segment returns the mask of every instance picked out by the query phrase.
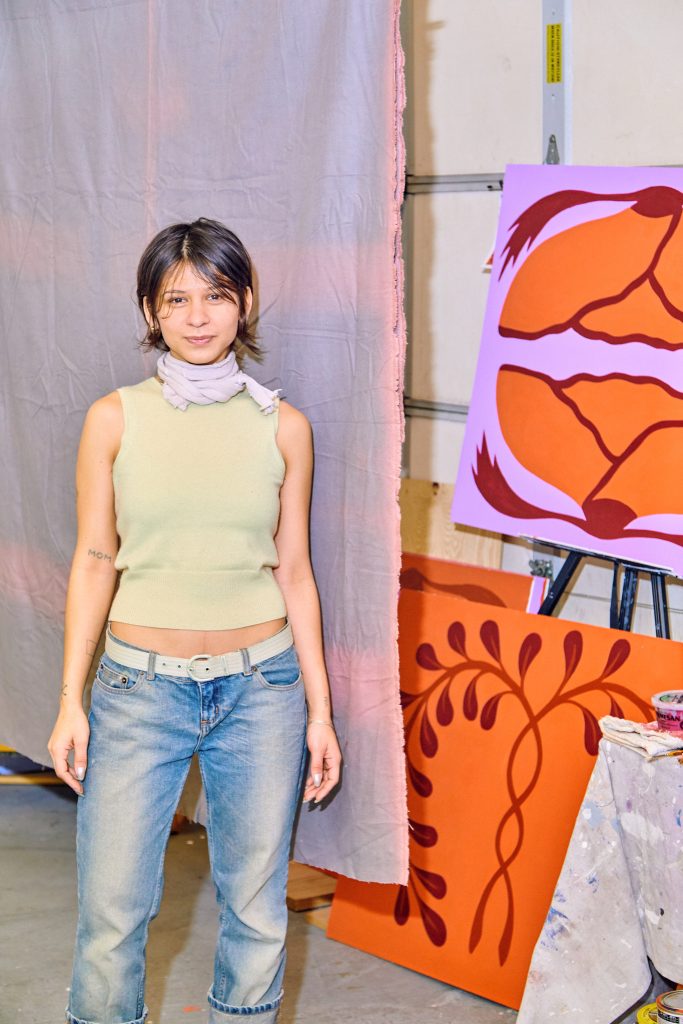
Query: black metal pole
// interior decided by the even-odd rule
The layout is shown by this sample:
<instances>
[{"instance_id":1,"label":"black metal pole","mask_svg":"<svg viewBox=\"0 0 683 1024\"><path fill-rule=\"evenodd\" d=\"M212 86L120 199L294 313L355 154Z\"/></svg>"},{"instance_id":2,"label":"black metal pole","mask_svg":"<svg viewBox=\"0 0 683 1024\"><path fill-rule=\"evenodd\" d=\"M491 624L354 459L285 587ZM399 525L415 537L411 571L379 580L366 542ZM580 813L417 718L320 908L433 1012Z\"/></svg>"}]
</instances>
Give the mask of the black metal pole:
<instances>
[{"instance_id":1,"label":"black metal pole","mask_svg":"<svg viewBox=\"0 0 683 1024\"><path fill-rule=\"evenodd\" d=\"M547 615L551 615L575 572L583 555L577 552L570 552L567 557L557 577L551 585L545 598L539 610L539 614Z\"/></svg>"}]
</instances>

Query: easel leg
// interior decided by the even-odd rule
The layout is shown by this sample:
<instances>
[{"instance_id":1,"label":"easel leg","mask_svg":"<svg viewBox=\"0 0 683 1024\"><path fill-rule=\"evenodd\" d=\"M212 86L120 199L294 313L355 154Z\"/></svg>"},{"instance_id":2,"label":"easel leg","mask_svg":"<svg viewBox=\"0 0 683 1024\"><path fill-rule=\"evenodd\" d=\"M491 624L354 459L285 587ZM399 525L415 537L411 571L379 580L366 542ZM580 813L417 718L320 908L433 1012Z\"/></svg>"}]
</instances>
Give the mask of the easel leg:
<instances>
[{"instance_id":1,"label":"easel leg","mask_svg":"<svg viewBox=\"0 0 683 1024\"><path fill-rule=\"evenodd\" d=\"M631 630L638 576L637 571L629 567L625 567L624 572L624 578L619 615L618 629L626 631Z\"/></svg>"},{"instance_id":2,"label":"easel leg","mask_svg":"<svg viewBox=\"0 0 683 1024\"><path fill-rule=\"evenodd\" d=\"M569 583L576 570L583 555L576 552L570 552L567 557L556 579L551 585L546 596L539 610L539 614L548 615L552 615L553 611Z\"/></svg>"},{"instance_id":3,"label":"easel leg","mask_svg":"<svg viewBox=\"0 0 683 1024\"><path fill-rule=\"evenodd\" d=\"M613 575L611 595L610 606L610 628L616 629L619 628L619 599L618 588L619 566L619 562L614 562L613 567Z\"/></svg>"},{"instance_id":4,"label":"easel leg","mask_svg":"<svg viewBox=\"0 0 683 1024\"><path fill-rule=\"evenodd\" d=\"M656 637L670 639L670 627L668 607L666 592L665 579L663 574L653 572L651 575L651 580Z\"/></svg>"}]
</instances>

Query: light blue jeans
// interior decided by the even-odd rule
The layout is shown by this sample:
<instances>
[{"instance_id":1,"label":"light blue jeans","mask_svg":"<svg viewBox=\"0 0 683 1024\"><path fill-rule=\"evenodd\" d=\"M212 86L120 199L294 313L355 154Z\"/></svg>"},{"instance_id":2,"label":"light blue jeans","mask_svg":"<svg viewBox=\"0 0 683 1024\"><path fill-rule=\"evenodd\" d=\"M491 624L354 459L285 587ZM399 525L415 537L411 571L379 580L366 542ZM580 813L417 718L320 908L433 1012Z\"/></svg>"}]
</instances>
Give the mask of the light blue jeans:
<instances>
[{"instance_id":1,"label":"light blue jeans","mask_svg":"<svg viewBox=\"0 0 683 1024\"><path fill-rule=\"evenodd\" d=\"M145 669L129 669L103 653L92 688L87 773L77 811L78 920L72 980L66 1019L71 1024L143 1024L149 1012L144 1002L145 952L149 923L158 913L163 887L163 860L170 829L193 754L197 753L208 806L207 833L211 870L221 912L213 981L208 993L209 1024L226 1024L238 1015L258 1015L259 1024L273 1024L277 1019L285 964L286 890L290 844L306 766L306 703L298 658L293 643L287 650L241 672L201 682L187 676L147 675Z\"/></svg>"}]
</instances>

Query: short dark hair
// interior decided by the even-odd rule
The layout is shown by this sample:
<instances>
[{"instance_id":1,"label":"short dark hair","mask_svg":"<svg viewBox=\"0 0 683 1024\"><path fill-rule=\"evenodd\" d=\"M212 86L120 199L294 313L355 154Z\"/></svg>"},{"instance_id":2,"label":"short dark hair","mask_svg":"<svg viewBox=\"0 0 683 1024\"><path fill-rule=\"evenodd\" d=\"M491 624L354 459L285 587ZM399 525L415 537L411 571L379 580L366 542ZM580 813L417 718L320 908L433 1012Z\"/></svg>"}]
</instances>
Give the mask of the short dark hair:
<instances>
[{"instance_id":1,"label":"short dark hair","mask_svg":"<svg viewBox=\"0 0 683 1024\"><path fill-rule=\"evenodd\" d=\"M241 364L245 349L255 355L260 353L253 324L248 323L246 308L246 288L253 290L252 261L242 242L233 232L220 222L205 218L200 218L191 223L174 224L164 229L155 236L145 249L138 265L136 294L139 308L144 317L144 300L146 299L153 320L140 346L145 352L154 349L169 350L163 339L157 315L160 307L161 292L169 274L188 265L221 294L238 305L239 317L234 347L236 357Z\"/></svg>"}]
</instances>

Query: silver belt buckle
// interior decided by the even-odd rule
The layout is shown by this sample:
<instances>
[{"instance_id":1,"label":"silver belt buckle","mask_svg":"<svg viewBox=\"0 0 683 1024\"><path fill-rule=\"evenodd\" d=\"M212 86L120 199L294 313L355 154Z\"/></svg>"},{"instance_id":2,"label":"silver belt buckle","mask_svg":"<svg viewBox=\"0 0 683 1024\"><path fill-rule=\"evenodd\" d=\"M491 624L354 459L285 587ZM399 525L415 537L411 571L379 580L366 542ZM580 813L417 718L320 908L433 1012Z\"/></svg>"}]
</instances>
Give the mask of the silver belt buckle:
<instances>
[{"instance_id":1,"label":"silver belt buckle","mask_svg":"<svg viewBox=\"0 0 683 1024\"><path fill-rule=\"evenodd\" d=\"M196 681L201 681L201 677L195 677L192 671L194 661L202 659L206 660L210 660L214 657L209 654L197 654L189 659L187 666L188 675ZM206 677L202 677L205 679Z\"/></svg>"}]
</instances>

